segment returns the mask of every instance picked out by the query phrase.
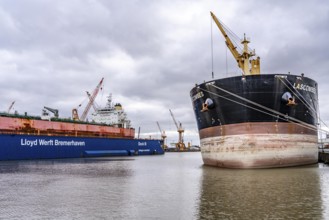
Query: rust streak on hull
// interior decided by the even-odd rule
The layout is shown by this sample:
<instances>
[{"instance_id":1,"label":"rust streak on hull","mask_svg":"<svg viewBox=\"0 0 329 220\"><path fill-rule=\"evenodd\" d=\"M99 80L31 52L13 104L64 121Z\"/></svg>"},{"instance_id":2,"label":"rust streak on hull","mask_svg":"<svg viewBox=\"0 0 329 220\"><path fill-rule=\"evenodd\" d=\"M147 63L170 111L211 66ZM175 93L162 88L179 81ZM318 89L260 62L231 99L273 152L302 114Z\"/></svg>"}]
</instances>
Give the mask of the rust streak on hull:
<instances>
[{"instance_id":1,"label":"rust streak on hull","mask_svg":"<svg viewBox=\"0 0 329 220\"><path fill-rule=\"evenodd\" d=\"M201 149L204 164L221 167L232 168L258 168L281 167L304 165L318 163L317 135L313 131L306 129L294 124L282 123L265 123L253 123L233 124L226 126L220 126L204 129L200 131Z\"/></svg>"},{"instance_id":2,"label":"rust streak on hull","mask_svg":"<svg viewBox=\"0 0 329 220\"><path fill-rule=\"evenodd\" d=\"M252 123L248 122L247 123L231 124L227 125L217 126L201 129L199 133L201 139L203 138L219 136L232 135L255 134L304 134L317 135L317 131L303 127L297 124L281 122L256 122Z\"/></svg>"}]
</instances>

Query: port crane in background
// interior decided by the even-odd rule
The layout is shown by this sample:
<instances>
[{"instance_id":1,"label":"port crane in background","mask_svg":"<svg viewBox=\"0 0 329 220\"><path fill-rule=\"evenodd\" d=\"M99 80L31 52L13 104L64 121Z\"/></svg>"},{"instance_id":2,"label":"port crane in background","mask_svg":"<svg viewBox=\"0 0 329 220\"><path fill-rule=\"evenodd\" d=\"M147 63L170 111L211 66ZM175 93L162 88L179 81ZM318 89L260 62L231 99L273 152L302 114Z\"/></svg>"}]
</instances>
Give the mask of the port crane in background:
<instances>
[{"instance_id":1,"label":"port crane in background","mask_svg":"<svg viewBox=\"0 0 329 220\"><path fill-rule=\"evenodd\" d=\"M96 111L97 111L98 108L99 110L99 107L95 101L96 100L92 100L91 94L87 91L86 92L89 99L89 101L93 102L92 103L92 106L95 112Z\"/></svg>"},{"instance_id":2,"label":"port crane in background","mask_svg":"<svg viewBox=\"0 0 329 220\"><path fill-rule=\"evenodd\" d=\"M89 96L89 101L80 119L80 120L85 121L88 113L91 107L94 103L96 97L103 84L103 82L104 78L103 77L95 89L90 97Z\"/></svg>"},{"instance_id":3,"label":"port crane in background","mask_svg":"<svg viewBox=\"0 0 329 220\"><path fill-rule=\"evenodd\" d=\"M89 101L81 116L82 117L79 117L77 108L72 109L72 116L73 120L76 120L85 121L88 113L92 105L96 110L96 107L94 103L95 101L95 99L99 91L102 87L104 78L102 78L100 82L99 82L97 86L94 90L92 94L89 94L89 92L87 92L88 98L89 96ZM81 105L80 103L79 108Z\"/></svg>"},{"instance_id":4,"label":"port crane in background","mask_svg":"<svg viewBox=\"0 0 329 220\"><path fill-rule=\"evenodd\" d=\"M48 111L53 113L55 118L58 118L59 116L59 111L56 109L51 108L44 106L44 109L48 110Z\"/></svg>"},{"instance_id":5,"label":"port crane in background","mask_svg":"<svg viewBox=\"0 0 329 220\"><path fill-rule=\"evenodd\" d=\"M243 48L242 53L238 52L236 48L238 47L238 45L234 45L232 41L229 37L227 32L229 32L229 31L218 19L212 12L210 12L213 19L223 35L227 46L234 57L238 64L238 67L243 71L243 75L259 75L260 73L260 58L258 57L255 59L249 59L252 57L256 55L255 50L251 50L247 47L250 42L246 37L244 34L244 38L241 42L242 45L243 43ZM233 34L230 33L232 37ZM224 30L227 29L227 31Z\"/></svg>"},{"instance_id":6,"label":"port crane in background","mask_svg":"<svg viewBox=\"0 0 329 220\"><path fill-rule=\"evenodd\" d=\"M44 106L44 110L43 108L41 118L43 120L50 120L51 118L49 114L49 112L53 113L54 114L54 118L58 118L59 116L59 111L56 109L55 109L48 107Z\"/></svg>"},{"instance_id":7,"label":"port crane in background","mask_svg":"<svg viewBox=\"0 0 329 220\"><path fill-rule=\"evenodd\" d=\"M13 107L15 103L15 101L13 101L9 107L7 111L7 113L11 113L10 112Z\"/></svg>"},{"instance_id":8,"label":"port crane in background","mask_svg":"<svg viewBox=\"0 0 329 220\"><path fill-rule=\"evenodd\" d=\"M72 109L72 118L73 120L78 121L80 120L79 117L77 108L73 108L75 109Z\"/></svg>"},{"instance_id":9,"label":"port crane in background","mask_svg":"<svg viewBox=\"0 0 329 220\"><path fill-rule=\"evenodd\" d=\"M185 149L185 145L183 140L183 136L184 130L182 127L182 125L179 121L179 126L171 110L169 108L169 110L174 122L177 129L177 131L179 134L178 144L177 142L176 145L176 149L180 151L184 151Z\"/></svg>"},{"instance_id":10,"label":"port crane in background","mask_svg":"<svg viewBox=\"0 0 329 220\"><path fill-rule=\"evenodd\" d=\"M159 129L163 143L163 149L166 150L167 150L167 146L165 142L167 135L166 135L164 130L162 130L158 121L157 120L157 125Z\"/></svg>"}]
</instances>

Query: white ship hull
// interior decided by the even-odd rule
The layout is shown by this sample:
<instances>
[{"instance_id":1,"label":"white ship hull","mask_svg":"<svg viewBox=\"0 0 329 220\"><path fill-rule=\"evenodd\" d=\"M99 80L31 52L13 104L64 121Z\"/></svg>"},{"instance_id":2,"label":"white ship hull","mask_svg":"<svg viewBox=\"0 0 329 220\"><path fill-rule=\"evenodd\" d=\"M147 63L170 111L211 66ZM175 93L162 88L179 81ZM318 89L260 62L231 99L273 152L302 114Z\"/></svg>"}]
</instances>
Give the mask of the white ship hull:
<instances>
[{"instance_id":1,"label":"white ship hull","mask_svg":"<svg viewBox=\"0 0 329 220\"><path fill-rule=\"evenodd\" d=\"M297 134L255 134L253 135L236 135L213 137L201 139L201 151L204 164L209 165L228 168L266 168L295 166L318 163L317 137L313 135Z\"/></svg>"}]
</instances>

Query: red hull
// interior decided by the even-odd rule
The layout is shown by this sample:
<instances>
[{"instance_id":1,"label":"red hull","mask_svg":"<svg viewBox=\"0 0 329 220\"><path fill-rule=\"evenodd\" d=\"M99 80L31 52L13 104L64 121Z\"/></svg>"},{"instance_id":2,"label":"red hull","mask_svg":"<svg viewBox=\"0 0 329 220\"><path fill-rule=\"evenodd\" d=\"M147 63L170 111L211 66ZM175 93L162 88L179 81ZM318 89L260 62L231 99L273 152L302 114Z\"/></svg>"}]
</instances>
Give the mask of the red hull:
<instances>
[{"instance_id":1,"label":"red hull","mask_svg":"<svg viewBox=\"0 0 329 220\"><path fill-rule=\"evenodd\" d=\"M58 135L73 136L99 137L124 138L134 138L135 129L131 128L120 128L104 125L86 124L70 122L49 121L33 119L22 118L8 117L4 117L0 116L0 132L7 133L14 133L40 135L45 135L54 136Z\"/></svg>"}]
</instances>

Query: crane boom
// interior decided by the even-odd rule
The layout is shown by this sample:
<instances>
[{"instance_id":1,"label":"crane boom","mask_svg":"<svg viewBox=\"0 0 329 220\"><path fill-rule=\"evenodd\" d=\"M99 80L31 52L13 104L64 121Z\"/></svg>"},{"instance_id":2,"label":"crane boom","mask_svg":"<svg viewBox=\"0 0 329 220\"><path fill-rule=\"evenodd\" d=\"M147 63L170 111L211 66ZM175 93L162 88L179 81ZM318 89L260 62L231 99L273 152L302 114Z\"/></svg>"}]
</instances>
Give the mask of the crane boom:
<instances>
[{"instance_id":1,"label":"crane boom","mask_svg":"<svg viewBox=\"0 0 329 220\"><path fill-rule=\"evenodd\" d=\"M11 113L10 112L12 108L15 103L15 101L13 101L9 107L7 111L7 113Z\"/></svg>"},{"instance_id":2,"label":"crane boom","mask_svg":"<svg viewBox=\"0 0 329 220\"><path fill-rule=\"evenodd\" d=\"M210 13L214 21L223 35L226 41L225 41L227 46L235 59L237 61L239 68L243 71L244 75L256 75L260 74L260 58L258 57L255 59L249 59L253 56L255 56L255 52L253 51L249 51L248 46L249 42L250 43L249 39L248 41L244 35L244 39L240 42L244 45L242 54L238 52L236 48L237 48L227 34L224 28L224 27L215 15L211 12ZM251 63L251 67L249 66Z\"/></svg>"},{"instance_id":3,"label":"crane boom","mask_svg":"<svg viewBox=\"0 0 329 220\"><path fill-rule=\"evenodd\" d=\"M169 110L175 124L177 129L179 129L179 127L172 112L169 108Z\"/></svg>"},{"instance_id":4,"label":"crane boom","mask_svg":"<svg viewBox=\"0 0 329 220\"><path fill-rule=\"evenodd\" d=\"M96 97L103 83L104 78L103 77L93 92L89 99L89 101L81 117L79 118L83 121L85 120L90 109L93 104Z\"/></svg>"},{"instance_id":5,"label":"crane boom","mask_svg":"<svg viewBox=\"0 0 329 220\"><path fill-rule=\"evenodd\" d=\"M96 105L95 101L94 101L90 100L92 99L91 95L87 90L86 92L88 97L90 101L92 101L92 106L95 112L96 110L97 112L98 107Z\"/></svg>"},{"instance_id":6,"label":"crane boom","mask_svg":"<svg viewBox=\"0 0 329 220\"><path fill-rule=\"evenodd\" d=\"M165 133L166 132L162 130L158 121L157 120L157 125L158 127L162 138L165 139L167 137Z\"/></svg>"},{"instance_id":7,"label":"crane boom","mask_svg":"<svg viewBox=\"0 0 329 220\"><path fill-rule=\"evenodd\" d=\"M157 120L157 125L159 129L160 133L162 133L162 132L159 122Z\"/></svg>"},{"instance_id":8,"label":"crane boom","mask_svg":"<svg viewBox=\"0 0 329 220\"><path fill-rule=\"evenodd\" d=\"M234 57L238 62L239 68L240 66L239 57L241 57L241 54L235 49L238 47L236 47L228 36L226 32L223 27L223 26L219 21L217 17L211 12L210 12L212 17L216 24L219 29L223 35L226 41L226 44L229 49Z\"/></svg>"},{"instance_id":9,"label":"crane boom","mask_svg":"<svg viewBox=\"0 0 329 220\"><path fill-rule=\"evenodd\" d=\"M163 143L162 144L163 149L166 150L167 148L167 144L166 146L165 140L167 136L166 135L164 130L163 132L158 121L156 122L160 132Z\"/></svg>"},{"instance_id":10,"label":"crane boom","mask_svg":"<svg viewBox=\"0 0 329 220\"><path fill-rule=\"evenodd\" d=\"M57 117L58 119L59 113L60 112L56 109L51 108L44 106L44 110L45 109L53 113L56 119Z\"/></svg>"}]
</instances>

